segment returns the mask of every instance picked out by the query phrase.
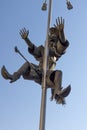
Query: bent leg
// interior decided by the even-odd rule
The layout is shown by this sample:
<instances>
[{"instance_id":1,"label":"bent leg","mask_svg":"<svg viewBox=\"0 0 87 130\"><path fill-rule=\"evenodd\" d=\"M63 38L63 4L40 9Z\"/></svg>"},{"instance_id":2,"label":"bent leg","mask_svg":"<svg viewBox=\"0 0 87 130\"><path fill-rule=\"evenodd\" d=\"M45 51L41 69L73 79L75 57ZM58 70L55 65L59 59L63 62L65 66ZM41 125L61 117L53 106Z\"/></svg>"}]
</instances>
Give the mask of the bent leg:
<instances>
[{"instance_id":1,"label":"bent leg","mask_svg":"<svg viewBox=\"0 0 87 130\"><path fill-rule=\"evenodd\" d=\"M56 70L55 73L54 78L54 82L55 86L53 87L55 87L55 91L59 91L63 88L61 87L62 83L62 71L60 70Z\"/></svg>"},{"instance_id":2,"label":"bent leg","mask_svg":"<svg viewBox=\"0 0 87 130\"><path fill-rule=\"evenodd\" d=\"M10 74L6 69L4 65L1 70L1 75L2 73L3 78L10 80L10 84L11 83L15 81L20 78L20 77L24 72L25 74L25 72L29 67L30 64L27 62L23 64L17 71L12 74Z\"/></svg>"},{"instance_id":3,"label":"bent leg","mask_svg":"<svg viewBox=\"0 0 87 130\"><path fill-rule=\"evenodd\" d=\"M62 71L58 70L56 70L54 74L54 85L55 83L54 88L54 92L52 89L53 93L53 98L55 98L56 102L56 103L61 104L65 104L65 96L66 98L69 94L71 90L71 86L70 85L67 87L63 89L62 84Z\"/></svg>"},{"instance_id":4,"label":"bent leg","mask_svg":"<svg viewBox=\"0 0 87 130\"><path fill-rule=\"evenodd\" d=\"M37 66L33 64L29 66L31 67L29 68L28 69L24 74L23 72L23 78L27 80L32 80L39 84L43 83L42 82L42 70L41 72L38 68L40 67L38 66Z\"/></svg>"},{"instance_id":5,"label":"bent leg","mask_svg":"<svg viewBox=\"0 0 87 130\"><path fill-rule=\"evenodd\" d=\"M53 71L51 73L49 78L50 78L50 84L52 84L50 85L51 88L51 94L53 95L51 96L51 100L53 100L53 98L55 97L56 94L60 93L61 89L62 89L61 84L62 84L62 71L59 70ZM53 85L51 86L51 85Z\"/></svg>"}]
</instances>

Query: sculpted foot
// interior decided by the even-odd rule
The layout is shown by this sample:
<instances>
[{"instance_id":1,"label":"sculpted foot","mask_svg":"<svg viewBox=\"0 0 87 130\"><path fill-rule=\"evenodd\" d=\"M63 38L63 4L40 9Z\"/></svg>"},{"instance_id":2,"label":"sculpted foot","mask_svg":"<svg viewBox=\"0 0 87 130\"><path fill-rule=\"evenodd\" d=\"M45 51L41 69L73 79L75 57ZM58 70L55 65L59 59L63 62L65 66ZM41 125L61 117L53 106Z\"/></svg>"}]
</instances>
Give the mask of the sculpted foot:
<instances>
[{"instance_id":1,"label":"sculpted foot","mask_svg":"<svg viewBox=\"0 0 87 130\"><path fill-rule=\"evenodd\" d=\"M61 104L65 105L63 104L65 104L65 99L64 98L68 96L71 90L71 86L69 84L69 86L65 88L62 90L58 91L58 93L56 93L55 92L54 97L56 101L56 103Z\"/></svg>"},{"instance_id":2,"label":"sculpted foot","mask_svg":"<svg viewBox=\"0 0 87 130\"><path fill-rule=\"evenodd\" d=\"M10 80L10 84L11 83L15 81L20 78L20 75L16 72L12 75L9 73L5 67L4 65L1 70L1 74L4 79L9 80Z\"/></svg>"},{"instance_id":3,"label":"sculpted foot","mask_svg":"<svg viewBox=\"0 0 87 130\"><path fill-rule=\"evenodd\" d=\"M12 76L6 69L4 65L1 70L1 75L2 75L4 79L8 79L12 80Z\"/></svg>"}]
</instances>

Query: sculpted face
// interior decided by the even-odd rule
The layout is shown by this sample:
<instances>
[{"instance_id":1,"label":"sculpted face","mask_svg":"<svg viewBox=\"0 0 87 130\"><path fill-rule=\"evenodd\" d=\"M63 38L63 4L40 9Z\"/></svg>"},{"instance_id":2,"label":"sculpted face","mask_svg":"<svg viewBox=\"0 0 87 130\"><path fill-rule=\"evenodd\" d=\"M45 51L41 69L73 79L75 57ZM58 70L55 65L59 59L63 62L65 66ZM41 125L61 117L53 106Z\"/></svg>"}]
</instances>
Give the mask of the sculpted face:
<instances>
[{"instance_id":1,"label":"sculpted face","mask_svg":"<svg viewBox=\"0 0 87 130\"><path fill-rule=\"evenodd\" d=\"M53 35L58 36L59 34L59 30L54 27L51 27L49 30L49 35L52 36Z\"/></svg>"}]
</instances>

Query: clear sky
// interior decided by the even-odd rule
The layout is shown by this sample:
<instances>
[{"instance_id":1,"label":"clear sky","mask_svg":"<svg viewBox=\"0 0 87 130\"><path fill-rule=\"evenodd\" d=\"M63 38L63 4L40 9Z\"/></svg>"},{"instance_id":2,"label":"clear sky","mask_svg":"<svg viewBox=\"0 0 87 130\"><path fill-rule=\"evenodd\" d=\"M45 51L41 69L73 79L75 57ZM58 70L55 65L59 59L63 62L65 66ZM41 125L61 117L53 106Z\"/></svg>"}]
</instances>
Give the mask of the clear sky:
<instances>
[{"instance_id":1,"label":"clear sky","mask_svg":"<svg viewBox=\"0 0 87 130\"><path fill-rule=\"evenodd\" d=\"M80 0L71 1L74 7L73 10L67 10L66 5L66 0L53 0L51 25L52 27L55 21L58 16L62 16L65 20L65 34L70 43L70 45L66 52L66 54L61 57L57 64L56 69L59 69L63 71L63 75L62 86L65 87L71 84L72 89L70 95L66 99L66 105L64 106L55 104L55 101L50 102L50 95L51 97L50 89L47 90L47 96L46 119L46 130L87 130L87 81L87 57L86 59L87 53L87 16L86 12L87 8L87 1L85 0L84 1ZM9 0L1 0L0 3L0 44L1 48L0 55L0 70L3 65L5 65L7 69L11 74L15 71L25 62L19 55L14 52L14 48L16 45L19 49L29 61L38 64L33 57L27 51L27 46L25 42L21 38L18 31L24 27L29 30L29 37L33 43L37 46L43 44L46 38L47 16L47 11L45 12L41 11L41 7L44 0L13 0L15 1ZM41 102L41 86L32 81L25 80L21 77L17 82L10 84L9 81L2 78L0 73L0 130L30 130L28 129L34 130L39 129L40 106Z\"/></svg>"}]
</instances>

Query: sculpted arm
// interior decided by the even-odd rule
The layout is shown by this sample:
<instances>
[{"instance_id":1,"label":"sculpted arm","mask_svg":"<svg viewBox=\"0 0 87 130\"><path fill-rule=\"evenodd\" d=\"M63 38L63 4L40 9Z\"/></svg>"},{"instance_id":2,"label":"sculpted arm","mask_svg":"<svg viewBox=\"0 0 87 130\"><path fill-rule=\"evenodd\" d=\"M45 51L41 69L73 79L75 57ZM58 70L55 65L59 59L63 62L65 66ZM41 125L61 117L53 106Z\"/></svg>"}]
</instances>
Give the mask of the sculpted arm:
<instances>
[{"instance_id":1,"label":"sculpted arm","mask_svg":"<svg viewBox=\"0 0 87 130\"><path fill-rule=\"evenodd\" d=\"M63 17L59 18L59 16L57 20L56 18L56 25L54 25L56 29L57 29L59 33L58 32L59 38L59 39L57 43L57 50L60 55L65 53L66 48L69 46L69 42L68 41L65 37L64 30L64 19L61 18Z\"/></svg>"},{"instance_id":2,"label":"sculpted arm","mask_svg":"<svg viewBox=\"0 0 87 130\"><path fill-rule=\"evenodd\" d=\"M41 54L41 49L33 44L28 37L29 31L30 30L26 30L24 27L21 31L20 29L20 34L22 38L23 39L24 39L28 46L28 50L30 54L32 54L37 60L38 56L39 58Z\"/></svg>"},{"instance_id":3,"label":"sculpted arm","mask_svg":"<svg viewBox=\"0 0 87 130\"><path fill-rule=\"evenodd\" d=\"M29 31L30 30L26 30L24 27L21 31L20 29L20 32L19 32L22 38L23 39L24 39L30 49L32 49L34 45L30 40L28 37Z\"/></svg>"},{"instance_id":4,"label":"sculpted arm","mask_svg":"<svg viewBox=\"0 0 87 130\"><path fill-rule=\"evenodd\" d=\"M59 37L62 43L64 43L66 41L64 31L64 19L61 18L63 17L59 18L59 16L57 20L56 18L56 26L54 23L55 29L56 27L59 31Z\"/></svg>"}]
</instances>

